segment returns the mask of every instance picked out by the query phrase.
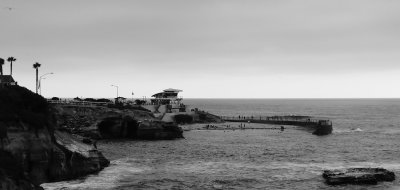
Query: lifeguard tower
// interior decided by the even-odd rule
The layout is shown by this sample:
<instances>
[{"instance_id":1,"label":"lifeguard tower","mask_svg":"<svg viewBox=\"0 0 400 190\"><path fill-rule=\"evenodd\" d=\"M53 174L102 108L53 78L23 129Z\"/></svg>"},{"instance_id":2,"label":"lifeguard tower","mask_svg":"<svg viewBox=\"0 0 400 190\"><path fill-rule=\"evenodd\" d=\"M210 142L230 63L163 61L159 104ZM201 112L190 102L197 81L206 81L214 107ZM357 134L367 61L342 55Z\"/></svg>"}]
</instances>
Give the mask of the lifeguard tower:
<instances>
[{"instance_id":1,"label":"lifeguard tower","mask_svg":"<svg viewBox=\"0 0 400 190\"><path fill-rule=\"evenodd\" d=\"M163 90L163 92L155 93L157 94L152 95L151 103L152 105L156 105L159 107L165 107L165 112L169 113L174 112L185 112L186 110L186 106L181 102L183 97L179 97L177 93L182 92L182 90L170 88L167 89ZM159 111L162 112L164 112L163 111Z\"/></svg>"}]
</instances>

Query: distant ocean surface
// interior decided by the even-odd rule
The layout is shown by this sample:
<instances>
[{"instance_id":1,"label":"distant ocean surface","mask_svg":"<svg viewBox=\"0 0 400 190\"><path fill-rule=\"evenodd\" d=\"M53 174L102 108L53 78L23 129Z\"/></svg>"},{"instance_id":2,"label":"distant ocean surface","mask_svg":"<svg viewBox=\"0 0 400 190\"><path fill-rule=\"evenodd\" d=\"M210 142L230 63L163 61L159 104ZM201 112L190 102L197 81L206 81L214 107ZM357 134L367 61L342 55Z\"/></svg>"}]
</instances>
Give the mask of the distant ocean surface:
<instances>
[{"instance_id":1,"label":"distant ocean surface","mask_svg":"<svg viewBox=\"0 0 400 190\"><path fill-rule=\"evenodd\" d=\"M43 184L44 189L190 189L341 189L345 190L356 189L400 189L400 120L400 99L187 99L183 102L193 108L198 108L217 115L230 116L239 116L306 115L320 117L326 117L332 120L334 129L333 134L326 136L315 136L299 127L287 127L286 131L272 130L199 131L195 130L184 132L185 139L166 141L132 141L120 140L99 142L98 147L111 162L110 166L99 173L77 180L53 183ZM329 186L325 184L321 174L324 169L333 169L346 167L383 167L395 172L397 177L396 181L380 183L374 186Z\"/></svg>"}]
</instances>

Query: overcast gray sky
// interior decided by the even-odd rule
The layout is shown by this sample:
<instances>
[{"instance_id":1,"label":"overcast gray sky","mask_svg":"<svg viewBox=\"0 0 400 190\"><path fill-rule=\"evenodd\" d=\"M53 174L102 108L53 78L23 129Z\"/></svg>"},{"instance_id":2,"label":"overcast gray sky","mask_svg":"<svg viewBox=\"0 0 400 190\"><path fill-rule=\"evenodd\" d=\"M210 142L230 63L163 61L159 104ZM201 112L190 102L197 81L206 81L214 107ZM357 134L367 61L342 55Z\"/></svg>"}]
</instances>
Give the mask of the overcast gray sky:
<instances>
[{"instance_id":1,"label":"overcast gray sky","mask_svg":"<svg viewBox=\"0 0 400 190\"><path fill-rule=\"evenodd\" d=\"M33 1L11 0L0 0L0 57L14 56L18 59L13 66L14 78L22 85L34 91L35 73L31 65L35 62L41 63L40 74L55 72L42 81L42 92L44 96L75 97L115 97L115 89L111 84L120 86L120 96L131 97L132 90L136 97L148 96L167 88L176 88L184 90L182 96L190 98L351 98L400 97L400 0L307 0L303 1L275 0L140 0L37 0ZM9 74L9 63L3 69Z\"/></svg>"}]
</instances>

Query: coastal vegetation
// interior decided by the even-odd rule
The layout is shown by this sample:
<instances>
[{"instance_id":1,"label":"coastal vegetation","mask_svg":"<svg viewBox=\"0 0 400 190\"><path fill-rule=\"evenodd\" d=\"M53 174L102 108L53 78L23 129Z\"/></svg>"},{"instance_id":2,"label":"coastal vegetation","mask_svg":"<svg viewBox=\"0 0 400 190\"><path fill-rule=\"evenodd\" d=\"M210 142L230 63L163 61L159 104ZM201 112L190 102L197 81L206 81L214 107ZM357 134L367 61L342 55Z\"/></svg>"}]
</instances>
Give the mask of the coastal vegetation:
<instances>
[{"instance_id":1,"label":"coastal vegetation","mask_svg":"<svg viewBox=\"0 0 400 190\"><path fill-rule=\"evenodd\" d=\"M108 104L107 107L112 108L121 109L121 110L125 109L134 110L138 110L146 112L149 112L150 114L151 111L143 107L135 105L131 105L129 104L125 105L120 103L121 104Z\"/></svg>"}]
</instances>

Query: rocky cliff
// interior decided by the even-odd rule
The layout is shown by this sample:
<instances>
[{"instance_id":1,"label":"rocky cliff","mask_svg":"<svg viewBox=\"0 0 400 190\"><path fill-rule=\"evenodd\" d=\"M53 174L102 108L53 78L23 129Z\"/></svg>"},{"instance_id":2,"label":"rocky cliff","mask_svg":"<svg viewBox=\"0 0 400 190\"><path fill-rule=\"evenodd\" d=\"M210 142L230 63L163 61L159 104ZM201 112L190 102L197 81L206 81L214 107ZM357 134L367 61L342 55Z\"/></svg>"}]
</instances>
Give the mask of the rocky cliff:
<instances>
[{"instance_id":1,"label":"rocky cliff","mask_svg":"<svg viewBox=\"0 0 400 190\"><path fill-rule=\"evenodd\" d=\"M45 182L49 182L70 179L99 171L108 165L109 161L96 149L92 146L81 143L69 134L57 130L57 119L52 108L48 105L45 99L23 87L15 86L0 87L0 189L10 190L17 189L41 189L40 184Z\"/></svg>"}]
</instances>

